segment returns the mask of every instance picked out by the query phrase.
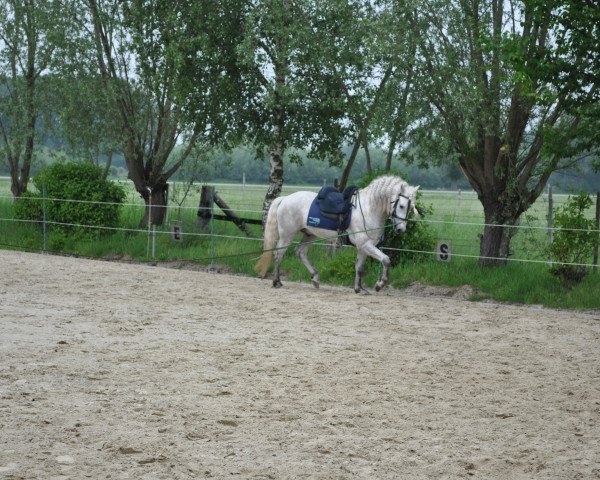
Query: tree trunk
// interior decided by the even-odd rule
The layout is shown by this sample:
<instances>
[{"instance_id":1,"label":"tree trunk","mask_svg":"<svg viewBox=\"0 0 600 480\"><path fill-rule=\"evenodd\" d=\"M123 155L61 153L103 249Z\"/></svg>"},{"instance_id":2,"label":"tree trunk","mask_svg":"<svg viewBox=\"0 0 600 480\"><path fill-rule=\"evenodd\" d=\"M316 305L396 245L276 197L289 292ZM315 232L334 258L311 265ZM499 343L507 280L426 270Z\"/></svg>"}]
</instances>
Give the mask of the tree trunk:
<instances>
[{"instance_id":1,"label":"tree trunk","mask_svg":"<svg viewBox=\"0 0 600 480\"><path fill-rule=\"evenodd\" d=\"M385 172L389 172L391 171L391 167L393 156L394 151L396 147L397 139L397 133L395 129L394 130L391 136L386 155L386 157Z\"/></svg>"},{"instance_id":2,"label":"tree trunk","mask_svg":"<svg viewBox=\"0 0 600 480\"><path fill-rule=\"evenodd\" d=\"M506 264L506 256L504 256L502 250L506 248L508 245L505 238L505 228L500 226L486 225L480 241L480 253L479 264L482 266L497 266Z\"/></svg>"},{"instance_id":3,"label":"tree trunk","mask_svg":"<svg viewBox=\"0 0 600 480\"><path fill-rule=\"evenodd\" d=\"M510 254L510 243L512 238L516 232L514 226L518 224L519 218L522 213L521 209L515 209L516 205L514 201L507 205L496 199L492 201L483 201L485 224L483 233L480 239L480 253L479 264L482 266L496 266L505 265Z\"/></svg>"},{"instance_id":4,"label":"tree trunk","mask_svg":"<svg viewBox=\"0 0 600 480\"><path fill-rule=\"evenodd\" d=\"M363 138L363 147L365 152L366 164L367 174L370 175L373 173L371 161L370 153L366 139L367 138Z\"/></svg>"},{"instance_id":5,"label":"tree trunk","mask_svg":"<svg viewBox=\"0 0 600 480\"><path fill-rule=\"evenodd\" d=\"M356 138L349 158L343 172L338 188L342 192L347 185L352 168L361 144L362 132L359 132Z\"/></svg>"},{"instance_id":6,"label":"tree trunk","mask_svg":"<svg viewBox=\"0 0 600 480\"><path fill-rule=\"evenodd\" d=\"M270 147L270 160L271 168L269 178L269 186L263 205L263 229L265 224L269 209L273 200L279 196L281 192L283 183L283 146L281 142L275 142Z\"/></svg>"},{"instance_id":7,"label":"tree trunk","mask_svg":"<svg viewBox=\"0 0 600 480\"><path fill-rule=\"evenodd\" d=\"M264 230L269 209L274 199L280 195L283 183L283 165L285 126L285 107L283 103L282 92L285 87L286 78L287 60L276 63L275 67L276 71L275 86L275 106L273 110L273 117L272 140L270 147L270 164L269 187L263 203L263 217L262 221Z\"/></svg>"},{"instance_id":8,"label":"tree trunk","mask_svg":"<svg viewBox=\"0 0 600 480\"><path fill-rule=\"evenodd\" d=\"M168 205L168 183L162 183L151 188L151 191L140 189L137 190L143 198L146 204L144 216L140 223L140 228L148 227L149 221L151 225L160 225L164 224L166 218Z\"/></svg>"},{"instance_id":9,"label":"tree trunk","mask_svg":"<svg viewBox=\"0 0 600 480\"><path fill-rule=\"evenodd\" d=\"M110 171L112 164L113 152L112 150L107 153L107 156L105 166L103 172L103 176L105 180L109 177Z\"/></svg>"},{"instance_id":10,"label":"tree trunk","mask_svg":"<svg viewBox=\"0 0 600 480\"><path fill-rule=\"evenodd\" d=\"M11 192L14 199L19 198L22 194L27 188L27 182L28 178L24 179L19 175L18 167L17 168L13 168L13 164L11 163L10 173L11 175ZM17 166L18 166L18 158L15 162Z\"/></svg>"},{"instance_id":11,"label":"tree trunk","mask_svg":"<svg viewBox=\"0 0 600 480\"><path fill-rule=\"evenodd\" d=\"M33 12L34 2L26 5L25 21L22 25L26 35L26 61L24 70L25 88L23 92L23 103L22 107L25 118L25 124L21 125L21 117L19 113L10 128L15 131L15 142L21 144L21 130L24 126L24 149L23 158L21 159L21 145L16 146L9 159L11 179L11 191L14 198L20 197L27 189L33 156L36 128L37 110L35 101L37 72L35 63L37 51L37 35ZM14 92L10 95L18 97L17 92L19 88L16 84L17 76L17 55L13 49L10 59ZM23 164L19 168L20 160ZM5 135L4 142L8 140Z\"/></svg>"}]
</instances>

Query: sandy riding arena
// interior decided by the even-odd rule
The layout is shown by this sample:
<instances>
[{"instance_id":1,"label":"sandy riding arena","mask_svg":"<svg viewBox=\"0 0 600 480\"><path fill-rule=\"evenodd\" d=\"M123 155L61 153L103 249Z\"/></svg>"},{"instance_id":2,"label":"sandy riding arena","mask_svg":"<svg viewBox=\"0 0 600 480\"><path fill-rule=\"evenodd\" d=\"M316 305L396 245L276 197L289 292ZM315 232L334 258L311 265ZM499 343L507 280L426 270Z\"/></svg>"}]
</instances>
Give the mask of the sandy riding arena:
<instances>
[{"instance_id":1,"label":"sandy riding arena","mask_svg":"<svg viewBox=\"0 0 600 480\"><path fill-rule=\"evenodd\" d=\"M600 478L600 314L468 302L459 296L426 295L413 289L360 296L348 288L285 283L283 289L271 289L271 281L215 273L2 251L0 264L0 479L183 479L212 478L269 479L410 479L451 478L511 479Z\"/></svg>"}]
</instances>

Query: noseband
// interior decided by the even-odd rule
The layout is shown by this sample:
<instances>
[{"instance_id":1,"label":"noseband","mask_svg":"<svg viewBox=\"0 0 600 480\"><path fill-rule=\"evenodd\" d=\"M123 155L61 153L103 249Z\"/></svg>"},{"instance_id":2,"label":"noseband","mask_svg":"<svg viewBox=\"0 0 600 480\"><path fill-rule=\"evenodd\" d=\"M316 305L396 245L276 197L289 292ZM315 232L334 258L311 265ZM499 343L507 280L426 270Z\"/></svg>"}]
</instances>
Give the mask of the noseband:
<instances>
[{"instance_id":1,"label":"noseband","mask_svg":"<svg viewBox=\"0 0 600 480\"><path fill-rule=\"evenodd\" d=\"M411 201L409 197L401 193L399 193L397 198L396 199L391 201L390 203L393 203L392 210L390 217L390 218L394 219L399 219L400 221L404 221L406 222L410 213ZM403 218L398 215L397 215L396 211L398 203L401 197L405 198L408 202L405 217Z\"/></svg>"}]
</instances>

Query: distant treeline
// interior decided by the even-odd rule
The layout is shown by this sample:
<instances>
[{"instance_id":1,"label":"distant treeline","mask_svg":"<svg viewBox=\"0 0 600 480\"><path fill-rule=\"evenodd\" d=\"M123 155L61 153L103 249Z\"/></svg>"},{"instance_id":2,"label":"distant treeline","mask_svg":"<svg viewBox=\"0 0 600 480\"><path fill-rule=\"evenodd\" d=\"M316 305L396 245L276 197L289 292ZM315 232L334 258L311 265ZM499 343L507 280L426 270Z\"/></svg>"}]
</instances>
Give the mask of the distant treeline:
<instances>
[{"instance_id":1,"label":"distant treeline","mask_svg":"<svg viewBox=\"0 0 600 480\"><path fill-rule=\"evenodd\" d=\"M241 182L245 179L246 183L263 184L268 183L270 166L267 158L262 158L252 147L239 147L227 152L209 153L203 162L195 164L195 175L202 181L223 181L233 183ZM470 185L456 164L426 167L399 159L395 159L392 165L393 170L407 179L410 183L426 189L460 190L471 190ZM284 182L289 185L320 185L324 183L333 185L335 180L341 177L343 166L330 166L326 161L310 158L305 153L301 152L293 156L302 162L292 161L287 155L284 161ZM582 190L592 194L600 190L600 172L595 172L590 159L571 169L554 172L548 183L558 192L577 193ZM352 171L351 180L356 180L367 174L365 154L361 152L358 156ZM371 152L372 169L382 171L385 163L385 151L372 147ZM189 170L184 169L174 178L181 181L189 180ZM348 157L350 148L345 153ZM116 159L117 166L121 160Z\"/></svg>"},{"instance_id":2,"label":"distant treeline","mask_svg":"<svg viewBox=\"0 0 600 480\"><path fill-rule=\"evenodd\" d=\"M244 178L247 183L263 184L268 183L270 167L268 158L261 158L253 148L237 148L229 152L222 152L215 154L204 166L200 167L200 179L207 181L243 182ZM291 158L287 155L284 161L284 183L290 185L318 185L326 183L330 185L341 178L343 167L331 165L326 161L310 158L301 151ZM399 173L413 184L417 184L429 189L451 189L455 188L466 189L470 188L466 180L459 171L459 178L453 180L448 167L419 168L419 166L396 160L393 165L393 170ZM359 154L352 171L351 180L357 180L368 173L364 155ZM385 152L372 148L371 155L372 170L377 171L382 171L385 164Z\"/></svg>"},{"instance_id":3,"label":"distant treeline","mask_svg":"<svg viewBox=\"0 0 600 480\"><path fill-rule=\"evenodd\" d=\"M268 158L263 158L252 147L240 147L227 151L208 152L204 158L179 171L173 179L179 181L188 181L192 176L202 182L220 181L234 183L267 184L270 167ZM427 189L455 190L453 189L469 190L470 186L460 170L447 165L436 167L423 167L414 163L410 164L397 158L393 164L394 171L399 173L411 183ZM291 162L290 157L285 158L284 180L287 185L321 185L325 183L333 185L335 180L341 177L343 167L330 165L326 161L310 158L304 153L300 151ZM589 193L594 193L600 190L600 172L595 172L590 161L584 161L576 168L555 172L551 177L549 183L557 192L576 193L583 190ZM32 171L33 175L44 166L60 158L69 159L60 147L60 141L47 135L44 142L45 147L38 151L37 160ZM128 175L122 154L115 154L112 159L111 178L124 178ZM353 169L351 180L356 180L368 173L364 154L359 154ZM385 152L374 147L371 152L371 161L373 170L382 170L385 162ZM8 169L0 162L0 175L8 175Z\"/></svg>"}]
</instances>

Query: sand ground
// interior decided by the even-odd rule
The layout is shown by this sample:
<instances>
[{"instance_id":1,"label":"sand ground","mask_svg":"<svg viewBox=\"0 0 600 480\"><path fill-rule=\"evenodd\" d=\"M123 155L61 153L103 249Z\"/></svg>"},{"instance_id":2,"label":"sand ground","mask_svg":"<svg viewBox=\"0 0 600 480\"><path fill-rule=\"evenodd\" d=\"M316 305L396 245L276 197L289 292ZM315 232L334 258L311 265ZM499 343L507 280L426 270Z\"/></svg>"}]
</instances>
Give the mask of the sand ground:
<instances>
[{"instance_id":1,"label":"sand ground","mask_svg":"<svg viewBox=\"0 0 600 480\"><path fill-rule=\"evenodd\" d=\"M272 289L269 281L230 275L4 251L0 262L0 479L181 479L206 478L277 479L431 479L460 478L509 479L600 478L600 314L472 302L454 296L424 295L413 289L360 296L348 288L285 283L283 289Z\"/></svg>"}]
</instances>

